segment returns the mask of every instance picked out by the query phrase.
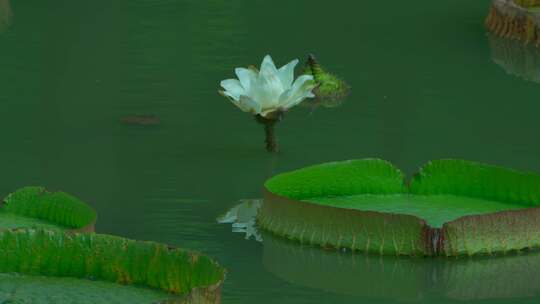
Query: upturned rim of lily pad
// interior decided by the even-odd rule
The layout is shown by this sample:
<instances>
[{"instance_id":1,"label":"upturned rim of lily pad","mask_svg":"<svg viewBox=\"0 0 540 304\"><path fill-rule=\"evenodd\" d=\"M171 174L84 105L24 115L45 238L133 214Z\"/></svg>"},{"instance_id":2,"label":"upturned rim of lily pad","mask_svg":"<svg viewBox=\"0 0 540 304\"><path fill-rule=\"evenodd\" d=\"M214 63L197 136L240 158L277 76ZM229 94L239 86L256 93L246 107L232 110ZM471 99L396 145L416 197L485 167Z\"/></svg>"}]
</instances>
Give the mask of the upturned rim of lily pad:
<instances>
[{"instance_id":1,"label":"upturned rim of lily pad","mask_svg":"<svg viewBox=\"0 0 540 304\"><path fill-rule=\"evenodd\" d=\"M519 40L526 44L531 43L540 48L540 39L538 35L540 31L540 26L538 19L540 16L540 11L530 9L540 7L540 0L493 0L487 17L485 21L485 25L488 30L496 35L506 38Z\"/></svg>"},{"instance_id":2,"label":"upturned rim of lily pad","mask_svg":"<svg viewBox=\"0 0 540 304\"><path fill-rule=\"evenodd\" d=\"M258 223L261 228L281 236L306 244L386 255L435 256L451 256L506 253L514 251L540 248L540 174L527 173L496 166L462 160L448 159L432 161L422 167L409 183L405 182L403 173L388 162L378 159L362 159L316 165L274 176L264 184L264 202L258 217ZM466 215L444 223L440 228L431 227L425 220L415 215L343 208L306 201L311 197L344 196L359 194L453 195L459 197L475 198L520 205L524 209L493 212L477 215Z\"/></svg>"},{"instance_id":3,"label":"upturned rim of lily pad","mask_svg":"<svg viewBox=\"0 0 540 304\"><path fill-rule=\"evenodd\" d=\"M74 232L94 232L97 218L97 213L91 206L74 196L61 191L52 192L41 186L25 186L7 195L0 203L0 210L21 216L49 222L63 228L67 231Z\"/></svg>"},{"instance_id":4,"label":"upturned rim of lily pad","mask_svg":"<svg viewBox=\"0 0 540 304\"><path fill-rule=\"evenodd\" d=\"M149 241L139 241L111 235L88 233L66 233L62 231L43 229L9 229L0 231L0 272L55 277L70 277L80 279L97 280L160 290L170 294L170 298L162 299L168 303L190 303L213 304L221 303L221 287L227 271L214 260L200 253Z\"/></svg>"}]
</instances>

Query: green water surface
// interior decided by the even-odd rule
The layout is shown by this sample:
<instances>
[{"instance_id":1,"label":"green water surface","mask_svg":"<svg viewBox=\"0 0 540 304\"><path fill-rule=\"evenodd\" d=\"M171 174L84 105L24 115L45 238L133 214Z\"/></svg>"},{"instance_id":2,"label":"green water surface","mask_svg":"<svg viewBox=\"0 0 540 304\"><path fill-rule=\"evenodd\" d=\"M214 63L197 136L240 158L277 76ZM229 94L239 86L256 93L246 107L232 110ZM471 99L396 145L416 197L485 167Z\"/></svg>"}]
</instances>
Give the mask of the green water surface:
<instances>
[{"instance_id":1,"label":"green water surface","mask_svg":"<svg viewBox=\"0 0 540 304\"><path fill-rule=\"evenodd\" d=\"M494 201L449 195L431 195L427 196L403 194L397 194L395 195L360 195L337 197L331 197L315 198L309 199L310 202L342 208L362 210L365 211L375 211L389 213L413 215L425 219L430 226L440 228L445 223L466 215L476 215L496 212L501 211L522 209L526 207L512 204Z\"/></svg>"},{"instance_id":2,"label":"green water surface","mask_svg":"<svg viewBox=\"0 0 540 304\"><path fill-rule=\"evenodd\" d=\"M484 286L484 280L457 277L444 286L433 283L450 271L437 260L422 259L411 262L411 274L422 277L428 283L413 286L399 276L395 291L345 293L321 284L311 284L277 275L262 263L264 254L282 257L262 244L231 232L231 226L217 224L214 219L242 199L261 198L263 181L278 173L328 161L374 157L389 160L409 176L431 159L455 157L540 173L540 141L539 136L540 84L506 72L525 70L509 68L516 62L536 62L530 58L521 61L519 51L500 56L504 62L493 62L491 47L483 25L491 0L416 0L389 10L389 1L313 0L246 1L242 0L0 0L0 10L11 10L10 24L0 35L0 198L25 185L43 185L49 189L66 191L91 204L98 211L97 232L159 242L194 249L216 258L229 271L223 289L223 304L411 303L409 293L419 294L412 303L432 304L465 303L448 295L466 285L469 292L505 284ZM220 81L234 76L234 67L259 64L265 54L270 53L279 66L313 52L327 69L345 79L353 91L339 108L299 107L289 112L276 128L282 152L274 155L265 152L262 126L217 93ZM371 257L370 261L384 270L378 280L366 272L339 267L352 256L327 252L325 262L316 272L320 279L333 274L339 268L345 276L334 277L333 283L391 281L395 270L407 266L390 258ZM467 297L467 304L506 304L539 303L538 280L519 281L526 292L493 293L493 297ZM148 114L159 118L160 124L150 126L122 124L123 117ZM515 275L515 268L487 268L485 277ZM472 271L468 263L462 263L459 271ZM505 50L505 44L493 46Z\"/></svg>"}]
</instances>

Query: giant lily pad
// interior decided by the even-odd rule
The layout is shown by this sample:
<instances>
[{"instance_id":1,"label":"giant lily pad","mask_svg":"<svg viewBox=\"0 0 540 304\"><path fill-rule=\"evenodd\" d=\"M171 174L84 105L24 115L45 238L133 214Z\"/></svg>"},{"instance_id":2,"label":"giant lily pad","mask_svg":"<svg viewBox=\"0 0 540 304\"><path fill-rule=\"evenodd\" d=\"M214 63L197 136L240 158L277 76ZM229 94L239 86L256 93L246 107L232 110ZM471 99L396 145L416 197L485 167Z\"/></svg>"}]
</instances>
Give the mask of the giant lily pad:
<instances>
[{"instance_id":1,"label":"giant lily pad","mask_svg":"<svg viewBox=\"0 0 540 304\"><path fill-rule=\"evenodd\" d=\"M488 16L485 22L487 29L491 32L499 36L507 38L517 39L525 43L533 43L540 47L540 25L538 22L540 15L540 0L493 0Z\"/></svg>"},{"instance_id":2,"label":"giant lily pad","mask_svg":"<svg viewBox=\"0 0 540 304\"><path fill-rule=\"evenodd\" d=\"M0 273L0 303L25 303L42 304L65 303L88 304L104 304L121 303L140 304L175 303L175 299L167 293L163 291L120 284L109 282L90 280L86 280L67 277L53 277L26 275L15 273ZM165 299L169 301L162 301Z\"/></svg>"},{"instance_id":3,"label":"giant lily pad","mask_svg":"<svg viewBox=\"0 0 540 304\"><path fill-rule=\"evenodd\" d=\"M245 234L248 240L253 234L258 236L255 240L261 242L263 249L263 265L269 272L290 283L329 292L375 299L388 299L409 302L421 301L436 302L444 298L466 301L473 300L488 300L531 297L540 294L540 287L537 283L540 278L540 252L534 252L518 255L495 257L477 256L465 259L450 259L444 258L424 259L402 256L389 256L357 255L346 252L323 250L314 246L299 246L293 242L264 231L259 231L252 224L260 208L264 202L258 199L243 200L218 219L219 223L232 223L232 231ZM238 227L250 227L247 229L238 229Z\"/></svg>"},{"instance_id":4,"label":"giant lily pad","mask_svg":"<svg viewBox=\"0 0 540 304\"><path fill-rule=\"evenodd\" d=\"M442 160L430 162L422 168L409 184L405 184L402 172L386 161L374 159L366 159L317 165L275 176L265 183L265 199L258 220L262 228L299 242L323 246L397 255L463 255L488 254L540 247L540 208L535 207L540 204L540 175L520 172L499 167L459 160Z\"/></svg>"},{"instance_id":5,"label":"giant lily pad","mask_svg":"<svg viewBox=\"0 0 540 304\"><path fill-rule=\"evenodd\" d=\"M179 249L174 249L160 243L136 241L113 236L89 233L85 234L66 233L56 230L32 229L0 230L0 272L30 275L42 277L15 277L19 282L39 286L48 286L69 285L67 292L76 293L77 285L88 287L88 297L101 298L93 291L119 288L116 284L108 285L104 282L116 283L138 287L138 290L121 289L121 293L127 298L121 303L132 303L151 300L150 304L169 298L166 303L220 303L220 288L226 272L217 263L203 255ZM0 276L0 295L4 294L5 299L21 297L20 293L7 293ZM23 293L22 298L31 299L36 295ZM62 295L55 295L56 299L62 298ZM100 281L92 286L91 281ZM42 276L53 278L48 280ZM10 284L17 283L11 280ZM135 298L130 298L135 294Z\"/></svg>"},{"instance_id":6,"label":"giant lily pad","mask_svg":"<svg viewBox=\"0 0 540 304\"><path fill-rule=\"evenodd\" d=\"M45 228L82 231L93 231L96 218L96 213L90 206L73 196L63 192L49 192L41 187L24 187L7 196L4 200L0 208L0 229L27 228Z\"/></svg>"},{"instance_id":7,"label":"giant lily pad","mask_svg":"<svg viewBox=\"0 0 540 304\"><path fill-rule=\"evenodd\" d=\"M0 33L4 32L10 25L11 24L12 14L10 3L10 0L0 0Z\"/></svg>"}]
</instances>

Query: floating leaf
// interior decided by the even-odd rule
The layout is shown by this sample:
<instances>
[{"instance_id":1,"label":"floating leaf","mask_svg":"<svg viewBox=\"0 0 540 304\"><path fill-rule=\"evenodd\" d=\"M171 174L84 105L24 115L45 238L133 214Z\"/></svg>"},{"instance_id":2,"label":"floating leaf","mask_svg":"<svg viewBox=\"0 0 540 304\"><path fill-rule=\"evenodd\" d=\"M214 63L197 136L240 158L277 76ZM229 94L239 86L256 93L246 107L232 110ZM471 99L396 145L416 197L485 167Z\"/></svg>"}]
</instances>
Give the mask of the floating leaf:
<instances>
[{"instance_id":1,"label":"floating leaf","mask_svg":"<svg viewBox=\"0 0 540 304\"><path fill-rule=\"evenodd\" d=\"M220 303L220 288L225 272L217 263L203 255L179 249L174 249L160 243L136 241L113 236L89 233L85 234L73 234L50 230L21 229L0 231L0 272L57 277L69 277L82 279L97 280L156 289L172 294L185 296L187 303Z\"/></svg>"},{"instance_id":2,"label":"floating leaf","mask_svg":"<svg viewBox=\"0 0 540 304\"><path fill-rule=\"evenodd\" d=\"M0 0L0 33L4 32L11 24L12 20L12 12L10 2L10 0Z\"/></svg>"},{"instance_id":3,"label":"floating leaf","mask_svg":"<svg viewBox=\"0 0 540 304\"><path fill-rule=\"evenodd\" d=\"M507 38L517 39L525 43L533 43L539 46L540 42L539 28L538 21L540 1L536 0L515 0L511 1L505 0L493 0L489 13L485 21L485 24L488 30L496 35Z\"/></svg>"},{"instance_id":4,"label":"floating leaf","mask_svg":"<svg viewBox=\"0 0 540 304\"><path fill-rule=\"evenodd\" d=\"M351 195L361 193L379 194L402 193L406 192L406 188L403 181L403 173L388 162L377 159L365 159L363 160L356 160L327 163L308 167L279 175L270 179L265 183L265 187L271 192L287 198L296 199L300 200L315 197L322 197L336 195Z\"/></svg>"},{"instance_id":5,"label":"floating leaf","mask_svg":"<svg viewBox=\"0 0 540 304\"><path fill-rule=\"evenodd\" d=\"M430 162L415 176L408 187L404 186L403 175L389 163L374 159L359 160L322 164L278 175L266 182L265 200L258 218L261 227L275 233L304 243L384 254L407 255L460 255L487 254L534 248L540 248L540 208L534 208L540 204L540 174L527 173L463 160L442 160Z\"/></svg>"},{"instance_id":6,"label":"floating leaf","mask_svg":"<svg viewBox=\"0 0 540 304\"><path fill-rule=\"evenodd\" d=\"M23 275L15 273L4 274L0 274L0 303L22 303L45 304L66 303L89 304L101 304L122 303L139 304L164 303L163 299L170 299L173 304L171 295L163 291L139 287L122 285L110 282L86 280L64 277L51 277Z\"/></svg>"},{"instance_id":7,"label":"floating leaf","mask_svg":"<svg viewBox=\"0 0 540 304\"><path fill-rule=\"evenodd\" d=\"M73 196L63 192L49 192L42 187L24 187L7 196L4 200L0 210L0 228L8 229L15 228L57 228L61 229L93 231L94 224L96 220L96 213L90 206Z\"/></svg>"}]
</instances>

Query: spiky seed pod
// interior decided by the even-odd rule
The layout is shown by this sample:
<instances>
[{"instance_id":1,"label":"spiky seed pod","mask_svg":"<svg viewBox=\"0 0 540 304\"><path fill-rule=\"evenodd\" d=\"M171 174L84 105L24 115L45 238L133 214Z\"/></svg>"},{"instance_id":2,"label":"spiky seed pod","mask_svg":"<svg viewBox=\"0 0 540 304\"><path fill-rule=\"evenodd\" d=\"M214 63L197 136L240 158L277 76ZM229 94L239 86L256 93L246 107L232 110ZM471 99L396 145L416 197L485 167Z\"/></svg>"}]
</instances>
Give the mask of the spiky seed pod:
<instances>
[{"instance_id":1,"label":"spiky seed pod","mask_svg":"<svg viewBox=\"0 0 540 304\"><path fill-rule=\"evenodd\" d=\"M309 54L307 60L303 73L308 75L312 75L317 85L317 87L313 91L316 97L314 101L309 101L310 104L320 104L327 107L332 107L342 102L344 98L348 95L350 88L343 80L332 74L327 72L319 63L313 54Z\"/></svg>"}]
</instances>

